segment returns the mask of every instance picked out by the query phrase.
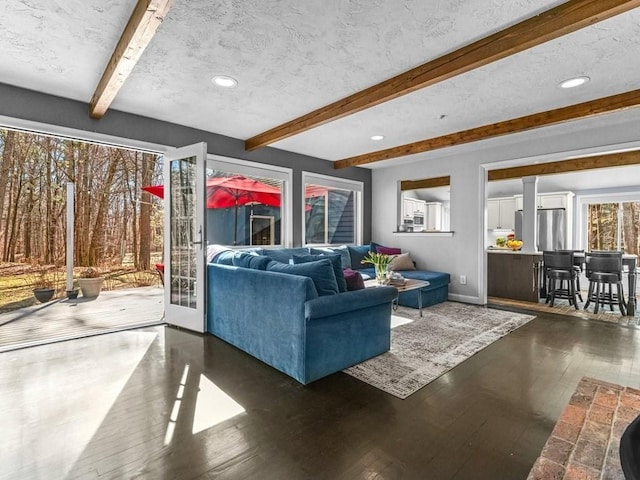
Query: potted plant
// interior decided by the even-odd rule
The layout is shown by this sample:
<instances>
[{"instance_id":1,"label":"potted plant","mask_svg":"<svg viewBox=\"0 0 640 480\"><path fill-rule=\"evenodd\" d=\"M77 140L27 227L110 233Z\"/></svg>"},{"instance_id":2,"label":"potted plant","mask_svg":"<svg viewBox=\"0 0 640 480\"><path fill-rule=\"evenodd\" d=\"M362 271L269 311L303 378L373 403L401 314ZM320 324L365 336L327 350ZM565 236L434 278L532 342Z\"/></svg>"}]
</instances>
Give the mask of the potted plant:
<instances>
[{"instance_id":1,"label":"potted plant","mask_svg":"<svg viewBox=\"0 0 640 480\"><path fill-rule=\"evenodd\" d=\"M367 263L374 265L376 278L378 284L385 284L386 280L386 273L387 269L393 258L393 257L388 255L375 252L369 251L368 255L360 262L364 264Z\"/></svg>"},{"instance_id":2,"label":"potted plant","mask_svg":"<svg viewBox=\"0 0 640 480\"><path fill-rule=\"evenodd\" d=\"M54 282L52 278L48 275L46 271L42 270L34 274L31 284L33 288L33 292L35 297L40 303L44 303L50 301L53 297L55 293Z\"/></svg>"},{"instance_id":3,"label":"potted plant","mask_svg":"<svg viewBox=\"0 0 640 480\"><path fill-rule=\"evenodd\" d=\"M83 296L91 298L99 295L104 279L99 270L93 267L88 267L80 272L78 280L78 283Z\"/></svg>"}]
</instances>

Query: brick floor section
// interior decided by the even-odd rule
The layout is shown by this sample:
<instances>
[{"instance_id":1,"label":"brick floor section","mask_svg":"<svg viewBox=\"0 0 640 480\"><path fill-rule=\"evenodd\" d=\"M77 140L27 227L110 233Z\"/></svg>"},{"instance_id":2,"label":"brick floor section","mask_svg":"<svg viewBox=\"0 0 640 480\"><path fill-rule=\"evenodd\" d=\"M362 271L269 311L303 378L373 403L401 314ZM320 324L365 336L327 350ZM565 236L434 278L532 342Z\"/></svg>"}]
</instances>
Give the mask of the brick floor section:
<instances>
[{"instance_id":1,"label":"brick floor section","mask_svg":"<svg viewBox=\"0 0 640 480\"><path fill-rule=\"evenodd\" d=\"M621 469L618 450L620 438L625 429L640 413L640 390L628 387L624 387L595 379L585 377L579 383L569 403L561 415L543 449L530 472L527 480L610 480L625 479Z\"/></svg>"}]
</instances>

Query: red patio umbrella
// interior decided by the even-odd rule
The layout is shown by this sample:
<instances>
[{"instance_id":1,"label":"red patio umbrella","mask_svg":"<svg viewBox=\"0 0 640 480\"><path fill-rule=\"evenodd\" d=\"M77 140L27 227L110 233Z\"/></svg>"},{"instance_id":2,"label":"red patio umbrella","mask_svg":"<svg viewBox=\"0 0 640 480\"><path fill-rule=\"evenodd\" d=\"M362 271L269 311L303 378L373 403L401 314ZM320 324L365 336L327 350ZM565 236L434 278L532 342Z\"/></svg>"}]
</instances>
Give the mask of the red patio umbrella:
<instances>
[{"instance_id":1,"label":"red patio umbrella","mask_svg":"<svg viewBox=\"0 0 640 480\"><path fill-rule=\"evenodd\" d=\"M238 206L249 204L262 204L276 207L280 207L280 189L253 179L238 175L234 175L230 177L216 177L208 179L206 192L207 200L206 204L207 208L228 208L235 207L234 238L234 246L237 242ZM155 185L142 187L143 190L162 198L164 197L164 185Z\"/></svg>"},{"instance_id":2,"label":"red patio umbrella","mask_svg":"<svg viewBox=\"0 0 640 480\"><path fill-rule=\"evenodd\" d=\"M280 189L253 179L238 175L230 177L221 177L211 178L207 180L207 208L226 208L235 207L234 236L234 246L237 242L238 207L241 205L252 204L262 204L276 207L280 207Z\"/></svg>"}]
</instances>

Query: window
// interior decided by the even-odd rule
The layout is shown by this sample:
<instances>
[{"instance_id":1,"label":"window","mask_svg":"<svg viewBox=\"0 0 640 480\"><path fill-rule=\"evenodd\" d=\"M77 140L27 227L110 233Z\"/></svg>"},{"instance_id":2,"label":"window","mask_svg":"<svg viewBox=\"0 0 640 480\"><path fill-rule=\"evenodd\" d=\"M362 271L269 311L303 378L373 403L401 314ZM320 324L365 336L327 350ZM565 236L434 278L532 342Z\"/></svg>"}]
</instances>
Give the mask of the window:
<instances>
[{"instance_id":1,"label":"window","mask_svg":"<svg viewBox=\"0 0 640 480\"><path fill-rule=\"evenodd\" d=\"M638 254L640 239L640 202L630 202L594 203L588 204L588 249L593 250L623 250L629 254Z\"/></svg>"},{"instance_id":2,"label":"window","mask_svg":"<svg viewBox=\"0 0 640 480\"><path fill-rule=\"evenodd\" d=\"M207 243L235 246L282 246L291 244L291 224L287 209L287 204L290 197L291 171L288 169L243 161L210 157L207 166Z\"/></svg>"},{"instance_id":3,"label":"window","mask_svg":"<svg viewBox=\"0 0 640 480\"><path fill-rule=\"evenodd\" d=\"M353 181L322 175L303 172L304 198L303 207L303 235L305 245L312 245L359 244L362 240L362 198L363 186L361 182Z\"/></svg>"}]
</instances>

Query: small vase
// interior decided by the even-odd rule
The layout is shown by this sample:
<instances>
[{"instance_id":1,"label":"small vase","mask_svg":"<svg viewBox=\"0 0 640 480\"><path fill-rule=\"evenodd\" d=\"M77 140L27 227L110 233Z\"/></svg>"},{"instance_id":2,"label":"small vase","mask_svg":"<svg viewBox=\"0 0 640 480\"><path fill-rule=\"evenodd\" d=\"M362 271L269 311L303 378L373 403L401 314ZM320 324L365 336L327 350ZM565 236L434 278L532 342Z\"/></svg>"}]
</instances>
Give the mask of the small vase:
<instances>
[{"instance_id":1,"label":"small vase","mask_svg":"<svg viewBox=\"0 0 640 480\"><path fill-rule=\"evenodd\" d=\"M386 282L386 269L383 268L377 265L375 267L375 272L377 283L380 285L384 285Z\"/></svg>"}]
</instances>

